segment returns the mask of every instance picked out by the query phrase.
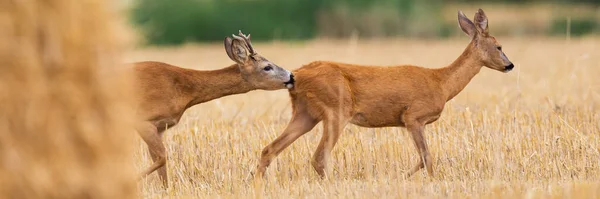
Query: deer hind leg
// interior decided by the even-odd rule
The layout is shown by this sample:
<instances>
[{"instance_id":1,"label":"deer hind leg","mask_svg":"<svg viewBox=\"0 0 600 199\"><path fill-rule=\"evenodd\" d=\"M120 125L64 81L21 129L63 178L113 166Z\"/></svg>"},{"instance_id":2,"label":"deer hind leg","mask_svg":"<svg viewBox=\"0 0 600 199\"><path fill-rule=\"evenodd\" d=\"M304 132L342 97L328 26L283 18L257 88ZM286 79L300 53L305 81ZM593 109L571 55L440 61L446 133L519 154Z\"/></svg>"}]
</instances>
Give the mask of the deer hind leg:
<instances>
[{"instance_id":1,"label":"deer hind leg","mask_svg":"<svg viewBox=\"0 0 600 199\"><path fill-rule=\"evenodd\" d=\"M332 168L329 164L331 160L330 161L331 152L344 128L346 124L347 119L344 119L342 115L328 118L323 121L323 134L320 142L313 156L311 163L316 172L323 178L325 178L332 173Z\"/></svg>"},{"instance_id":2,"label":"deer hind leg","mask_svg":"<svg viewBox=\"0 0 600 199\"><path fill-rule=\"evenodd\" d=\"M423 135L424 129L424 124L419 123L415 121L416 122L412 122L406 123L407 128L410 132L412 138L419 155L419 160L416 166L411 169L406 175L407 179L409 177L421 169L425 167L429 175L429 176L433 177L434 175L432 167L432 163L428 148L427 143Z\"/></svg>"},{"instance_id":3,"label":"deer hind leg","mask_svg":"<svg viewBox=\"0 0 600 199\"><path fill-rule=\"evenodd\" d=\"M263 149L259 163L257 167L257 176L264 176L265 171L275 157L297 139L311 130L319 121L311 116L304 110L297 110L294 114L291 120L286 128L281 135Z\"/></svg>"},{"instance_id":4,"label":"deer hind leg","mask_svg":"<svg viewBox=\"0 0 600 199\"><path fill-rule=\"evenodd\" d=\"M154 163L147 169L141 173L140 178L142 178L148 175L157 170L160 177L165 187L168 187L168 178L166 170L166 150L161 137L156 127L152 123L148 122L144 122L137 125L137 130L141 137L146 143Z\"/></svg>"}]
</instances>

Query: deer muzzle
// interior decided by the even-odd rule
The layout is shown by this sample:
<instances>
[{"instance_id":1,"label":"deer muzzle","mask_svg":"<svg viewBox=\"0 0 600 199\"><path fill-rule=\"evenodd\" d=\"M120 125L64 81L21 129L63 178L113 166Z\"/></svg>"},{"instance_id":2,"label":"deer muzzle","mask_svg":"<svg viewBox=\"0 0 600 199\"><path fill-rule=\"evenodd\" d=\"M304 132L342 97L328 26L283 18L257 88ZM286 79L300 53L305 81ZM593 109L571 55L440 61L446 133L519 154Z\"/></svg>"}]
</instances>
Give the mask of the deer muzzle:
<instances>
[{"instance_id":1,"label":"deer muzzle","mask_svg":"<svg viewBox=\"0 0 600 199\"><path fill-rule=\"evenodd\" d=\"M505 73L511 71L514 67L514 65L511 61L510 65L506 66L505 67L504 71Z\"/></svg>"},{"instance_id":2,"label":"deer muzzle","mask_svg":"<svg viewBox=\"0 0 600 199\"><path fill-rule=\"evenodd\" d=\"M286 88L290 89L294 87L295 80L294 79L294 75L290 73L289 79L290 77L289 81L285 82L284 81L284 85L286 86Z\"/></svg>"}]
</instances>

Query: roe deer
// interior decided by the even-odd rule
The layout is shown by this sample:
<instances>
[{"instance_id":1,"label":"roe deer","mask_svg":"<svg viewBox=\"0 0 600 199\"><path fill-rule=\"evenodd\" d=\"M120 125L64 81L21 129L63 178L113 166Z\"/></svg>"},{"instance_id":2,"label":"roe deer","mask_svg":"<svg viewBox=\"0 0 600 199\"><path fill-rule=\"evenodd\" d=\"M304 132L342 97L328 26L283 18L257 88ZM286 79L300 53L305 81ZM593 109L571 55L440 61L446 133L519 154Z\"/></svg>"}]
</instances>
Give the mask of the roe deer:
<instances>
[{"instance_id":1,"label":"roe deer","mask_svg":"<svg viewBox=\"0 0 600 199\"><path fill-rule=\"evenodd\" d=\"M363 66L323 61L313 62L294 71L296 82L294 88L289 89L293 108L293 115L288 125L281 135L263 149L256 172L257 176L263 176L267 167L276 156L298 138L312 129L318 122L323 121L323 132L321 140L314 154L311 164L321 177L325 177L331 172L328 164L330 154L346 124L350 123L364 127L388 127L395 126L406 127L410 133L420 157L418 164L405 174L407 178L425 166L429 175L433 177L432 160L423 134L425 125L436 121L440 116L446 102L458 94L480 70L483 66L506 73L515 67L504 54L499 43L488 32L488 19L481 8L475 15L474 24L460 10L458 14L459 27L471 38L471 42L457 59L447 67L432 69L409 65L386 67Z\"/></svg>"},{"instance_id":2,"label":"roe deer","mask_svg":"<svg viewBox=\"0 0 600 199\"><path fill-rule=\"evenodd\" d=\"M142 173L142 177L147 175L158 169L158 173L167 188L166 157L166 151L162 141L162 135L165 130L177 124L185 110L194 105L229 95L244 93L257 89L272 90L294 87L294 76L288 71L269 61L255 52L250 42L250 35L246 36L240 31L239 36L233 35L234 40L226 36L224 43L226 52L230 59L237 63L222 69L211 71L201 71L182 68L159 62L142 62L134 63L134 68L139 97L137 112L137 116L140 122L135 126L138 133L147 144L154 164Z\"/></svg>"}]
</instances>

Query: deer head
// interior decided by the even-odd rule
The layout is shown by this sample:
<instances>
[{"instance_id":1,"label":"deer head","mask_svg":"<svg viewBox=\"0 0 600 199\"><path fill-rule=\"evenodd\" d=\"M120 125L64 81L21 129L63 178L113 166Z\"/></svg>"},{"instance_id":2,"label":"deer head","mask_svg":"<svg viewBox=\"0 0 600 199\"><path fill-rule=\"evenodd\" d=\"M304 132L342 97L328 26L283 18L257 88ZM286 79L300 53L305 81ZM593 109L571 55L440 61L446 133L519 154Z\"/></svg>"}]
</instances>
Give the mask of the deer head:
<instances>
[{"instance_id":1,"label":"deer head","mask_svg":"<svg viewBox=\"0 0 600 199\"><path fill-rule=\"evenodd\" d=\"M504 72L508 72L514 68L513 64L507 57L502 50L502 47L495 38L489 34L488 21L487 17L482 9L479 9L474 18L474 23L466 17L462 11L458 11L458 21L461 28L467 35L471 37L475 52L479 57L485 66L492 69Z\"/></svg>"},{"instance_id":2,"label":"deer head","mask_svg":"<svg viewBox=\"0 0 600 199\"><path fill-rule=\"evenodd\" d=\"M269 90L273 90L285 88L292 88L294 84L294 79L292 73L280 67L258 54L254 49L250 41L250 34L244 35L240 30L238 35L232 35L233 39L229 37L225 38L224 43L225 49L230 59L236 62L239 67L243 78L258 89Z\"/></svg>"}]
</instances>

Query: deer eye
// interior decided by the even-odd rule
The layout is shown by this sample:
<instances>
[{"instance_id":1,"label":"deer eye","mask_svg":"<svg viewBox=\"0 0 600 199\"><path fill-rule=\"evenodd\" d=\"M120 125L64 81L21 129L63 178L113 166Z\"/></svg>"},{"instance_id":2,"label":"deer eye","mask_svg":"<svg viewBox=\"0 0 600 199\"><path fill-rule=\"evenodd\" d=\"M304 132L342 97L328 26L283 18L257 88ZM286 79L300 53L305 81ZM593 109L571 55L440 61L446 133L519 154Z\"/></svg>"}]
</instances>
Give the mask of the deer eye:
<instances>
[{"instance_id":1,"label":"deer eye","mask_svg":"<svg viewBox=\"0 0 600 199\"><path fill-rule=\"evenodd\" d=\"M500 51L502 51L502 47L500 46L499 46L496 48Z\"/></svg>"},{"instance_id":2,"label":"deer eye","mask_svg":"<svg viewBox=\"0 0 600 199\"><path fill-rule=\"evenodd\" d=\"M262 69L265 71L269 71L273 69L272 66L267 66Z\"/></svg>"}]
</instances>

